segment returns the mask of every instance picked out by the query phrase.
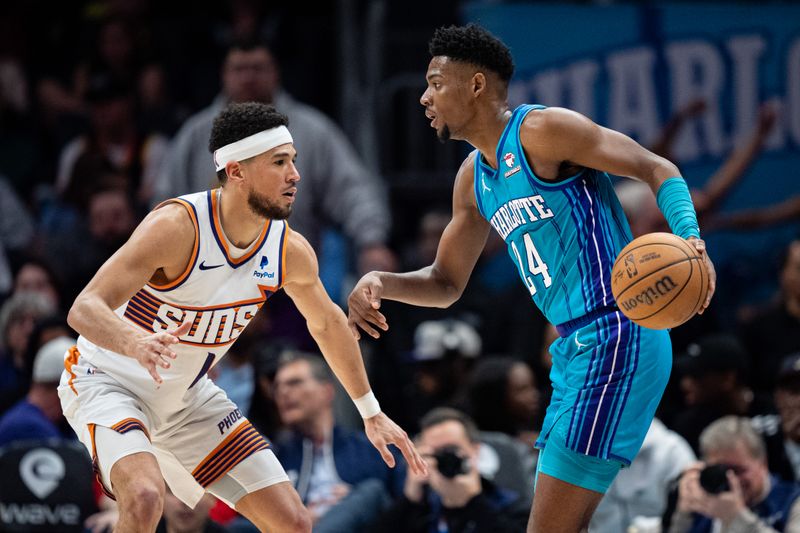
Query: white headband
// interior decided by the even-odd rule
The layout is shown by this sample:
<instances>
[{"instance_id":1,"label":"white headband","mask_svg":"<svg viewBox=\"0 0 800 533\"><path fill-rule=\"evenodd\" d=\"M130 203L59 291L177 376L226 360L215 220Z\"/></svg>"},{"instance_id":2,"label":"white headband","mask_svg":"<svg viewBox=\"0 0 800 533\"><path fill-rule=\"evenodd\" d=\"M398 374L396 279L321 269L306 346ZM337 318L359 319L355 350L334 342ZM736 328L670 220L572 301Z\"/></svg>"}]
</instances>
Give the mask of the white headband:
<instances>
[{"instance_id":1,"label":"white headband","mask_svg":"<svg viewBox=\"0 0 800 533\"><path fill-rule=\"evenodd\" d=\"M281 126L260 132L224 146L216 150L213 155L214 162L217 171L224 169L227 163L233 161L241 161L255 156L270 150L281 145L293 142L292 136L286 127L282 125Z\"/></svg>"}]
</instances>

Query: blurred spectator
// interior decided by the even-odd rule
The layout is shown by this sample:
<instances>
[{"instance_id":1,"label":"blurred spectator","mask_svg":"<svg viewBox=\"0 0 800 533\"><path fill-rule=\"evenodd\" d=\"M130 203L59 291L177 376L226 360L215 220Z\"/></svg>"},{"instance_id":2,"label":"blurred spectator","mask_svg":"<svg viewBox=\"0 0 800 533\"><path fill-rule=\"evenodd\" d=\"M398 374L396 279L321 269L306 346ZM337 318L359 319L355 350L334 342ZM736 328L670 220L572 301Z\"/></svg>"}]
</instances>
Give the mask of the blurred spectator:
<instances>
[{"instance_id":1,"label":"blurred spectator","mask_svg":"<svg viewBox=\"0 0 800 533\"><path fill-rule=\"evenodd\" d=\"M64 361L67 350L76 344L76 340L68 337L60 337L50 341L41 347L37 353L34 362L31 386L26 398L15 405L0 418L0 446L19 440L31 439L58 438L64 437L58 427L63 415L57 390L57 386L64 368Z\"/></svg>"},{"instance_id":2,"label":"blurred spectator","mask_svg":"<svg viewBox=\"0 0 800 533\"><path fill-rule=\"evenodd\" d=\"M489 431L500 432L511 436L530 449L534 446L542 421L541 399L534 376L529 366L523 362L509 357L488 357L477 362L467 385L469 413L481 431Z\"/></svg>"},{"instance_id":3,"label":"blurred spectator","mask_svg":"<svg viewBox=\"0 0 800 533\"><path fill-rule=\"evenodd\" d=\"M164 506L162 519L158 525L155 533L223 533L228 530L209 519L209 512L215 502L214 497L209 494L204 495L194 508L190 508L175 496L168 488L164 497Z\"/></svg>"},{"instance_id":4,"label":"blurred spectator","mask_svg":"<svg viewBox=\"0 0 800 533\"><path fill-rule=\"evenodd\" d=\"M774 408L768 397L756 394L746 385L745 380L749 370L746 351L737 338L729 334L715 334L701 338L695 343L689 345L686 353L677 358L675 368L683 394L686 409L678 414L672 422L672 428L687 440L694 450L698 451L700 433L713 421L726 415L752 416L774 412Z\"/></svg>"},{"instance_id":5,"label":"blurred spectator","mask_svg":"<svg viewBox=\"0 0 800 533\"><path fill-rule=\"evenodd\" d=\"M281 88L279 70L272 53L266 46L252 42L240 42L229 49L222 68L222 92L210 106L188 119L171 144L161 176L156 186L155 201L218 186L211 153L207 149L214 115L230 102L255 101L272 104L289 118L289 127L298 150L297 168L301 176L300 190L293 208L292 227L307 238L314 248L318 247L323 226L337 224L358 248L358 270L394 270L397 264L394 255L386 246L390 225L390 211L383 194L381 182L364 165L342 131L330 119L314 108L296 101Z\"/></svg>"},{"instance_id":6,"label":"blurred spectator","mask_svg":"<svg viewBox=\"0 0 800 533\"><path fill-rule=\"evenodd\" d=\"M32 117L28 99L29 93L28 81L25 71L27 66L12 55L0 56L0 172L9 180L10 184L21 196L26 197L31 188L32 182L42 156Z\"/></svg>"},{"instance_id":7,"label":"blurred spectator","mask_svg":"<svg viewBox=\"0 0 800 533\"><path fill-rule=\"evenodd\" d=\"M26 395L30 387L34 361L37 353L42 346L48 342L59 337L77 338L77 333L68 326L65 315L51 313L36 319L29 335L26 350L22 358L24 365L19 374L20 378L15 387L0 390L0 414ZM67 433L71 433L67 422L63 419L63 425Z\"/></svg>"},{"instance_id":8,"label":"blurred spectator","mask_svg":"<svg viewBox=\"0 0 800 533\"><path fill-rule=\"evenodd\" d=\"M25 248L31 240L34 234L34 228L32 219L24 205L6 179L0 175L0 301L12 288L12 271L9 259Z\"/></svg>"},{"instance_id":9,"label":"blurred spectator","mask_svg":"<svg viewBox=\"0 0 800 533\"><path fill-rule=\"evenodd\" d=\"M721 214L714 217L707 226L714 230L729 229L739 231L755 230L782 223L800 220L800 195L795 195L778 203L762 207L746 209L731 213Z\"/></svg>"},{"instance_id":10,"label":"blurred spectator","mask_svg":"<svg viewBox=\"0 0 800 533\"><path fill-rule=\"evenodd\" d=\"M51 303L54 309L61 309L61 299L59 283L55 272L43 261L37 258L28 258L21 265L17 271L14 279L13 294L25 292L34 292L42 295Z\"/></svg>"},{"instance_id":11,"label":"blurred spectator","mask_svg":"<svg viewBox=\"0 0 800 533\"><path fill-rule=\"evenodd\" d=\"M402 260L404 270L413 270L423 268L429 265L433 264L441 237L451 218L450 211L443 209L435 209L425 212L419 222L416 238L404 252Z\"/></svg>"},{"instance_id":12,"label":"blurred spectator","mask_svg":"<svg viewBox=\"0 0 800 533\"><path fill-rule=\"evenodd\" d=\"M689 120L699 116L706 110L707 104L705 100L701 98L697 98L688 102L684 107L676 111L669 119L662 129L659 137L649 148L652 152L671 161L678 160L673 155L671 149L679 133Z\"/></svg>"},{"instance_id":13,"label":"blurred spectator","mask_svg":"<svg viewBox=\"0 0 800 533\"><path fill-rule=\"evenodd\" d=\"M264 435L273 438L277 435L282 425L274 397L274 380L282 354L295 347L279 342L264 342L258 349L254 350L253 359L254 378L252 399L248 402L250 406L248 418L253 425ZM253 322L263 319L262 313L258 313ZM249 334L253 326L252 321L245 334Z\"/></svg>"},{"instance_id":14,"label":"blurred spectator","mask_svg":"<svg viewBox=\"0 0 800 533\"><path fill-rule=\"evenodd\" d=\"M735 148L720 168L706 180L702 188L693 187L690 191L701 227L705 224L703 220L716 210L735 184L739 182L761 151L765 142L777 119L777 109L773 103L764 103L760 108L758 122L748 142ZM637 237L647 233L662 231L670 231L657 205L655 196L646 184L631 180L621 180L615 188L630 223L633 236ZM695 102L689 104L685 111L678 113L688 113L687 118L704 109ZM658 149L664 152L669 153L669 142L661 142Z\"/></svg>"},{"instance_id":15,"label":"blurred spectator","mask_svg":"<svg viewBox=\"0 0 800 533\"><path fill-rule=\"evenodd\" d=\"M253 353L258 346L258 332L248 328L239 336L226 354L224 358L209 371L209 377L213 379L214 383L225 391L231 401L236 404L243 416L249 417L250 408L254 393L255 383L255 373L252 361Z\"/></svg>"},{"instance_id":16,"label":"blurred spectator","mask_svg":"<svg viewBox=\"0 0 800 533\"><path fill-rule=\"evenodd\" d=\"M26 371L29 367L25 357L29 344L30 337L35 325L36 321L54 312L55 308L45 297L37 293L19 293L6 301L0 309L0 389L4 394L23 394L27 388L28 378ZM8 405L4 405L0 408L5 409Z\"/></svg>"},{"instance_id":17,"label":"blurred spectator","mask_svg":"<svg viewBox=\"0 0 800 533\"><path fill-rule=\"evenodd\" d=\"M377 517L390 495L397 495L401 492L405 471L405 464L396 450L392 450L396 457L396 465L393 469L388 467L374 450L362 432L353 432L342 429L334 420L333 405L335 391L331 372L321 357L295 353L280 362L274 381L275 399L282 422L288 427L288 431L274 442L274 451L312 515L316 531L360 531Z\"/></svg>"},{"instance_id":18,"label":"blurred spectator","mask_svg":"<svg viewBox=\"0 0 800 533\"><path fill-rule=\"evenodd\" d=\"M89 132L70 141L61 151L55 189L67 202L78 203L96 184L87 181L91 175L80 171L80 166L76 164L85 153L94 157L101 156L111 163L113 171L125 177L126 184L140 202L147 204L151 201L155 181L159 174L168 143L167 139L160 135L138 131L134 106L133 87L108 73L104 73L91 77L85 98L89 104L90 127Z\"/></svg>"},{"instance_id":19,"label":"blurred spectator","mask_svg":"<svg viewBox=\"0 0 800 533\"><path fill-rule=\"evenodd\" d=\"M690 446L681 436L665 427L657 418L652 421L642 446L629 467L621 469L610 488L601 501L592 518L589 529L593 533L618 533L628 531L631 526L644 518L651 518L659 524L666 508L668 496L672 482L678 478L683 471L696 461L696 457Z\"/></svg>"},{"instance_id":20,"label":"blurred spectator","mask_svg":"<svg viewBox=\"0 0 800 533\"><path fill-rule=\"evenodd\" d=\"M54 233L47 236L45 248L47 263L58 271L65 284L65 294L70 302L83 289L100 267L130 236L138 221L138 217L133 201L125 188L112 183L111 185L100 184L87 197L87 216L86 227L77 227L68 239L62 233ZM64 261L65 256L71 260Z\"/></svg>"},{"instance_id":21,"label":"blurred spectator","mask_svg":"<svg viewBox=\"0 0 800 533\"><path fill-rule=\"evenodd\" d=\"M800 489L797 484L783 481L771 475L767 467L767 458L764 443L747 418L728 416L718 420L704 430L700 438L703 461L690 468L682 475L678 488L677 512L670 519L669 533L699 533L770 532L797 531L800 526L800 506L798 500ZM710 465L718 465L718 475L712 475L713 470L704 470Z\"/></svg>"},{"instance_id":22,"label":"blurred spectator","mask_svg":"<svg viewBox=\"0 0 800 533\"><path fill-rule=\"evenodd\" d=\"M796 353L783 359L777 372L774 397L774 401L779 415L757 417L753 420L753 424L757 431L763 436L767 449L769 461L768 465L771 472L788 481L800 481L800 353Z\"/></svg>"},{"instance_id":23,"label":"blurred spectator","mask_svg":"<svg viewBox=\"0 0 800 533\"><path fill-rule=\"evenodd\" d=\"M420 476L407 472L403 494L383 516L374 531L384 533L427 533L431 531L447 531L451 533L487 531L497 532L524 532L528 518L530 503L512 491L497 486L480 475L477 466L480 445L477 429L471 419L459 411L446 408L438 408L425 415L421 421L422 431L416 442L418 449L428 463L428 476Z\"/></svg>"},{"instance_id":24,"label":"blurred spectator","mask_svg":"<svg viewBox=\"0 0 800 533\"><path fill-rule=\"evenodd\" d=\"M761 391L773 391L774 380L782 357L800 350L800 239L796 239L788 244L782 258L779 276L780 286L780 298L776 303L743 324L741 328L742 338L749 352L753 366L751 380L755 389Z\"/></svg>"},{"instance_id":25,"label":"blurred spectator","mask_svg":"<svg viewBox=\"0 0 800 533\"><path fill-rule=\"evenodd\" d=\"M414 332L414 347L409 355L412 372L411 379L406 382L404 427L413 431L424 414L439 406L452 406L463 401L462 397L466 390L466 384L474 363L481 353L482 341L474 327L462 320L450 318L442 320L430 320L419 323Z\"/></svg>"},{"instance_id":26,"label":"blurred spectator","mask_svg":"<svg viewBox=\"0 0 800 533\"><path fill-rule=\"evenodd\" d=\"M91 21L83 20L71 21L74 26L78 26L83 33L90 33L92 42L77 60L77 64L72 62L65 71L63 65L53 65L53 70L62 69L61 75L52 73L45 76L39 81L37 89L40 107L46 121L60 128L65 117L77 117L85 114L87 94L91 92L91 86L100 78L112 79L117 83L131 87L135 86L142 63L142 57L145 53L143 42L138 42L132 24L135 20L126 13L113 13L114 2L110 2L108 7L113 11L96 26Z\"/></svg>"}]
</instances>

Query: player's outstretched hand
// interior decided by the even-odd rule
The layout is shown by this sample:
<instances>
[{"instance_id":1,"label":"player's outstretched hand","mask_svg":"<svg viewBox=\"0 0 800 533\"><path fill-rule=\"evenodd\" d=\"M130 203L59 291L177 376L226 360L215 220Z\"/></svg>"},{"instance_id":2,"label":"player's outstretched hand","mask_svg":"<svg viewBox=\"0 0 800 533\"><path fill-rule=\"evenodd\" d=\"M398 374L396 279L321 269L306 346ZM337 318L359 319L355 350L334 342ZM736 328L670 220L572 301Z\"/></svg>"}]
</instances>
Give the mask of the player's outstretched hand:
<instances>
[{"instance_id":1,"label":"player's outstretched hand","mask_svg":"<svg viewBox=\"0 0 800 533\"><path fill-rule=\"evenodd\" d=\"M388 448L389 443L395 446L402 452L410 470L416 475L427 475L427 466L406 433L389 418L381 412L376 415L364 420L366 436L380 453L383 459L389 467L395 467L395 460Z\"/></svg>"},{"instance_id":2,"label":"player's outstretched hand","mask_svg":"<svg viewBox=\"0 0 800 533\"><path fill-rule=\"evenodd\" d=\"M370 272L361 278L348 297L348 324L355 338L360 339L359 327L372 337L377 338L381 335L375 328L385 331L388 330L388 324L384 315L379 311L383 287L377 272Z\"/></svg>"},{"instance_id":3,"label":"player's outstretched hand","mask_svg":"<svg viewBox=\"0 0 800 533\"><path fill-rule=\"evenodd\" d=\"M166 369L170 367L169 359L176 359L176 354L170 346L179 342L179 338L189 332L192 322L188 321L183 323L179 326L165 331L142 337L136 340L131 355L147 370L156 383L160 385L163 381L157 371L157 367L161 367Z\"/></svg>"},{"instance_id":4,"label":"player's outstretched hand","mask_svg":"<svg viewBox=\"0 0 800 533\"><path fill-rule=\"evenodd\" d=\"M716 288L716 274L714 266L707 252L705 242L701 239L690 237L688 240L703 258L706 266L709 277L709 285L705 302L697 314L702 314L709 305Z\"/></svg>"}]
</instances>

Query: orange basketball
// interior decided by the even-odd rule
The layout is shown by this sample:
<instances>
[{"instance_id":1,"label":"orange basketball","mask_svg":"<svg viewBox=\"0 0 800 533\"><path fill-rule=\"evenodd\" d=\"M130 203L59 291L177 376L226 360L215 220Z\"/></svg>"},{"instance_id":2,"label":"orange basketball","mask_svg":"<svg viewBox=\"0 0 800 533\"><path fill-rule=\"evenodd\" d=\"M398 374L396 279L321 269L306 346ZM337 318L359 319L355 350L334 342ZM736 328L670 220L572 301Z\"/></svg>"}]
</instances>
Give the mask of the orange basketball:
<instances>
[{"instance_id":1,"label":"orange basketball","mask_svg":"<svg viewBox=\"0 0 800 533\"><path fill-rule=\"evenodd\" d=\"M687 321L695 315L704 302L708 291L709 277L705 263L694 247L685 240L670 233L650 233L633 240L620 253L613 266L611 282L613 295L621 312L637 324L652 329L665 329L675 327Z\"/></svg>"}]
</instances>

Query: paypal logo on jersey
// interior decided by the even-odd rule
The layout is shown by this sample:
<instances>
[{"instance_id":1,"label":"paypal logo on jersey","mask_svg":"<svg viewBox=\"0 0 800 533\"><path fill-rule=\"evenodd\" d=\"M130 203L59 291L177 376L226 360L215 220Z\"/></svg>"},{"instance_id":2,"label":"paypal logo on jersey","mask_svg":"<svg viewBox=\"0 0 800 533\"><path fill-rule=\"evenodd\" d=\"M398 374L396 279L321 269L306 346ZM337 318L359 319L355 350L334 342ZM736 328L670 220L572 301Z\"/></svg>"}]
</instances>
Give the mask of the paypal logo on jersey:
<instances>
[{"instance_id":1,"label":"paypal logo on jersey","mask_svg":"<svg viewBox=\"0 0 800 533\"><path fill-rule=\"evenodd\" d=\"M259 268L253 272L253 276L259 279L274 279L276 273L272 272L267 272L264 270L269 264L269 258L265 255L261 257L260 264Z\"/></svg>"}]
</instances>

